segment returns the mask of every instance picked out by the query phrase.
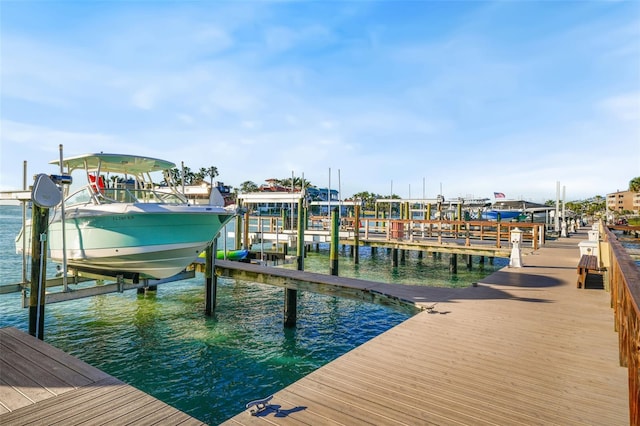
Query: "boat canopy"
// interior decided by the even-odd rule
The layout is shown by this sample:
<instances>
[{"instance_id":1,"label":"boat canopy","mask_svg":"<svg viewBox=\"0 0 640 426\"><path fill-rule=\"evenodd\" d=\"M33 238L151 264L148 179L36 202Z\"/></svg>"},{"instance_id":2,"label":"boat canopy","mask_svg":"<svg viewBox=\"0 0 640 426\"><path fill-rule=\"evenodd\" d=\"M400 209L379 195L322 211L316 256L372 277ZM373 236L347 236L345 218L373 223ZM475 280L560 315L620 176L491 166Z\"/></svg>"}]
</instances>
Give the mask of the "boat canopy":
<instances>
[{"instance_id":1,"label":"boat canopy","mask_svg":"<svg viewBox=\"0 0 640 426\"><path fill-rule=\"evenodd\" d=\"M153 158L140 156L119 154L97 153L76 156L63 159L63 164L69 173L77 169L85 169L88 171L94 171L129 174L139 174L167 170L177 167L172 162ZM49 164L59 165L60 160L54 160Z\"/></svg>"}]
</instances>

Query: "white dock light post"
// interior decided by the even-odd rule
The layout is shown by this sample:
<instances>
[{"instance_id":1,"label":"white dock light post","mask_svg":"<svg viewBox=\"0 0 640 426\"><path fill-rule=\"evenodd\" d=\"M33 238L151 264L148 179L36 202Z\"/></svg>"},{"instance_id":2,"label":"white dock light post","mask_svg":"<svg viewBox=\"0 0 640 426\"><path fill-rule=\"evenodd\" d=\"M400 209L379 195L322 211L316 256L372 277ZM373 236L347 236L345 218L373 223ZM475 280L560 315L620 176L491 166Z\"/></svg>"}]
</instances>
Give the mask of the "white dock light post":
<instances>
[{"instance_id":1,"label":"white dock light post","mask_svg":"<svg viewBox=\"0 0 640 426\"><path fill-rule=\"evenodd\" d=\"M510 256L509 267L517 268L522 267L521 256L521 251L520 247L522 239L522 233L524 232L517 227L511 230L510 239L512 246L511 254Z\"/></svg>"}]
</instances>

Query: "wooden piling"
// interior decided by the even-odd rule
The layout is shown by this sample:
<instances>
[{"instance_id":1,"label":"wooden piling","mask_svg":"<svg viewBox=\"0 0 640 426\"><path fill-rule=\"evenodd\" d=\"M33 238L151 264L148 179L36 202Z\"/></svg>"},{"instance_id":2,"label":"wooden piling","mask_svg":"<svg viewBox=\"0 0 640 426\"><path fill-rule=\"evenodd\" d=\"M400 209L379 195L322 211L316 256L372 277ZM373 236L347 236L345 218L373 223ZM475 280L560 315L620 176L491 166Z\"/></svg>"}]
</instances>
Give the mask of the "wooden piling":
<instances>
[{"instance_id":1,"label":"wooden piling","mask_svg":"<svg viewBox=\"0 0 640 426\"><path fill-rule=\"evenodd\" d=\"M330 274L338 277L338 264L339 266L338 257L339 229L338 216L335 208L331 213L331 237L330 260Z\"/></svg>"},{"instance_id":2,"label":"wooden piling","mask_svg":"<svg viewBox=\"0 0 640 426\"><path fill-rule=\"evenodd\" d=\"M303 225L304 215L302 199L298 199L298 221L297 225L298 229L297 236L297 270L302 271L304 270L304 253L305 249L304 240L304 227Z\"/></svg>"},{"instance_id":3,"label":"wooden piling","mask_svg":"<svg viewBox=\"0 0 640 426\"><path fill-rule=\"evenodd\" d=\"M242 239L241 239L243 227L243 217L240 215L236 215L235 222L234 232L235 232L234 242L234 246L235 250L240 250L242 247Z\"/></svg>"},{"instance_id":4,"label":"wooden piling","mask_svg":"<svg viewBox=\"0 0 640 426\"><path fill-rule=\"evenodd\" d=\"M217 251L217 239L214 239L213 243L208 246L206 250L205 281L206 279L205 304L205 315L211 316L215 310L216 306L217 292L217 276L215 273L215 254Z\"/></svg>"},{"instance_id":5,"label":"wooden piling","mask_svg":"<svg viewBox=\"0 0 640 426\"><path fill-rule=\"evenodd\" d=\"M49 208L41 207L33 202L32 211L32 218L31 265L30 296L29 305L29 334L41 340L44 340L44 327L45 301L46 285L45 287L46 274L47 240L48 230Z\"/></svg>"},{"instance_id":6,"label":"wooden piling","mask_svg":"<svg viewBox=\"0 0 640 426\"><path fill-rule=\"evenodd\" d=\"M455 274L457 274L457 254L453 253L450 256L449 269L450 273Z\"/></svg>"},{"instance_id":7,"label":"wooden piling","mask_svg":"<svg viewBox=\"0 0 640 426\"><path fill-rule=\"evenodd\" d=\"M250 248L249 243L249 211L247 210L244 215L244 221L243 226L244 224L243 241L243 245L244 249L248 249Z\"/></svg>"},{"instance_id":8,"label":"wooden piling","mask_svg":"<svg viewBox=\"0 0 640 426\"><path fill-rule=\"evenodd\" d=\"M398 250L397 248L393 248L391 249L392 255L392 265L393 267L397 267L399 262L398 261Z\"/></svg>"},{"instance_id":9,"label":"wooden piling","mask_svg":"<svg viewBox=\"0 0 640 426\"><path fill-rule=\"evenodd\" d=\"M359 240L360 218L360 206L355 204L354 211L354 248L354 262L356 265L359 264Z\"/></svg>"},{"instance_id":10,"label":"wooden piling","mask_svg":"<svg viewBox=\"0 0 640 426\"><path fill-rule=\"evenodd\" d=\"M284 327L289 328L295 327L297 320L297 290L295 289L285 288L284 297L284 310L283 314L284 320ZM297 245L297 270L302 271L304 270L304 258L305 254L304 233L304 218L305 218L302 199L298 199Z\"/></svg>"}]
</instances>

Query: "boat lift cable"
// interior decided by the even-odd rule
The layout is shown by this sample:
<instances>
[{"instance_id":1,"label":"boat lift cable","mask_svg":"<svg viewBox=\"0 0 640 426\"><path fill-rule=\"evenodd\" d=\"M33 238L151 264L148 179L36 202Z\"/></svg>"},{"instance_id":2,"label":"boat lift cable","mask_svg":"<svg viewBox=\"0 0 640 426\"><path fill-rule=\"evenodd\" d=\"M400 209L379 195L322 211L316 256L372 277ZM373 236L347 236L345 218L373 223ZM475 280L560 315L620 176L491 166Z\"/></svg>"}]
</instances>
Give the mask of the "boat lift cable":
<instances>
[{"instance_id":1,"label":"boat lift cable","mask_svg":"<svg viewBox=\"0 0 640 426\"><path fill-rule=\"evenodd\" d=\"M27 259L26 255L27 251L27 242L25 230L27 203L24 199L22 202L22 284L26 283L27 279ZM23 161L23 191L27 191L27 161Z\"/></svg>"},{"instance_id":2,"label":"boat lift cable","mask_svg":"<svg viewBox=\"0 0 640 426\"><path fill-rule=\"evenodd\" d=\"M40 319L42 304L42 293L43 279L44 259L46 258L46 254L44 248L45 243L47 234L43 232L40 236L40 263L38 281L38 294L37 299L36 322L35 337L42 340L42 336L39 335L40 325Z\"/></svg>"},{"instance_id":3,"label":"boat lift cable","mask_svg":"<svg viewBox=\"0 0 640 426\"><path fill-rule=\"evenodd\" d=\"M67 266L66 239L65 212L65 208L64 195L61 201L61 206L60 210L61 216L62 248L63 258L62 272L63 286L63 291L68 293ZM63 151L63 145L61 144L59 145L60 165L60 175L63 176L64 174ZM60 188L62 191L62 184L60 184Z\"/></svg>"}]
</instances>

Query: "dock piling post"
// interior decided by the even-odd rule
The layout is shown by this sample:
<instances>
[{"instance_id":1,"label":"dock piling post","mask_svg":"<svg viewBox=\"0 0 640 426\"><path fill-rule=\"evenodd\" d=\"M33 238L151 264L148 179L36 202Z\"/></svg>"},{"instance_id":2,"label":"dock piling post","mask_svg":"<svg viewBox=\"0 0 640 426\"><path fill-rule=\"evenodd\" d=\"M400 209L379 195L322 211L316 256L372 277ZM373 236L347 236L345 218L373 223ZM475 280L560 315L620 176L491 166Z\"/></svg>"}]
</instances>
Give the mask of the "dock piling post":
<instances>
[{"instance_id":1,"label":"dock piling post","mask_svg":"<svg viewBox=\"0 0 640 426\"><path fill-rule=\"evenodd\" d=\"M354 244L353 248L354 254L354 264L359 264L359 240L360 218L360 206L355 204L354 211Z\"/></svg>"},{"instance_id":2,"label":"dock piling post","mask_svg":"<svg viewBox=\"0 0 640 426\"><path fill-rule=\"evenodd\" d=\"M41 207L34 203L32 209L32 234L30 294L29 309L29 334L41 340L44 340L44 328L45 296L46 288L45 284L46 270L47 237L49 212L48 208Z\"/></svg>"},{"instance_id":3,"label":"dock piling post","mask_svg":"<svg viewBox=\"0 0 640 426\"><path fill-rule=\"evenodd\" d=\"M249 241L249 217L250 219L248 208L245 212L244 216L243 227L243 247L244 249L248 249L250 248Z\"/></svg>"},{"instance_id":4,"label":"dock piling post","mask_svg":"<svg viewBox=\"0 0 640 426\"><path fill-rule=\"evenodd\" d=\"M330 261L330 274L338 277L338 267L339 263L338 261L339 227L337 211L335 208L331 213L331 238Z\"/></svg>"},{"instance_id":5,"label":"dock piling post","mask_svg":"<svg viewBox=\"0 0 640 426\"><path fill-rule=\"evenodd\" d=\"M243 227L243 219L242 215L238 214L235 218L235 225L234 230L235 234L234 239L234 248L239 251L242 247L241 246L242 239L241 238Z\"/></svg>"},{"instance_id":6,"label":"dock piling post","mask_svg":"<svg viewBox=\"0 0 640 426\"><path fill-rule=\"evenodd\" d=\"M213 254L217 252L217 238L206 248L205 280L206 280L205 303L205 315L210 316L215 311L217 295L217 276L215 273L215 260L216 256Z\"/></svg>"},{"instance_id":7,"label":"dock piling post","mask_svg":"<svg viewBox=\"0 0 640 426\"><path fill-rule=\"evenodd\" d=\"M450 273L455 274L457 274L457 254L453 253L452 253L450 257L449 269Z\"/></svg>"},{"instance_id":8,"label":"dock piling post","mask_svg":"<svg viewBox=\"0 0 640 426\"><path fill-rule=\"evenodd\" d=\"M297 290L295 289L285 288L284 301L284 327L288 328L295 327L297 319ZM298 199L297 246L297 270L304 271L305 244L304 243L304 223L305 217L302 199Z\"/></svg>"}]
</instances>

